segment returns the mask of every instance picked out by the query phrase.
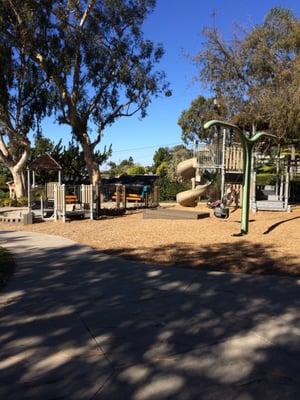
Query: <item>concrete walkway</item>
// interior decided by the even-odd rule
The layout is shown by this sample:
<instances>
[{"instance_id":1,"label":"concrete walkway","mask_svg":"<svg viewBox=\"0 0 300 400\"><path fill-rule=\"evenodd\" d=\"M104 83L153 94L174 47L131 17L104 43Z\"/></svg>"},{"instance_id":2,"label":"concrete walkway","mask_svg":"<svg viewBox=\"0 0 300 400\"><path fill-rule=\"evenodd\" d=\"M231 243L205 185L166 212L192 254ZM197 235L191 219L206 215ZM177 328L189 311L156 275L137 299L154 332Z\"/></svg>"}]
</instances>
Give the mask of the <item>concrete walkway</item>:
<instances>
[{"instance_id":1,"label":"concrete walkway","mask_svg":"<svg viewBox=\"0 0 300 400\"><path fill-rule=\"evenodd\" d=\"M265 277L203 272L189 269L159 268L107 256L62 238L32 233L1 231L0 244L12 251L18 264L14 277L0 295L0 398L7 400L31 399L52 400L64 399L159 400L163 399L188 400L295 400L300 398L300 327L299 280L290 278Z\"/></svg>"}]
</instances>

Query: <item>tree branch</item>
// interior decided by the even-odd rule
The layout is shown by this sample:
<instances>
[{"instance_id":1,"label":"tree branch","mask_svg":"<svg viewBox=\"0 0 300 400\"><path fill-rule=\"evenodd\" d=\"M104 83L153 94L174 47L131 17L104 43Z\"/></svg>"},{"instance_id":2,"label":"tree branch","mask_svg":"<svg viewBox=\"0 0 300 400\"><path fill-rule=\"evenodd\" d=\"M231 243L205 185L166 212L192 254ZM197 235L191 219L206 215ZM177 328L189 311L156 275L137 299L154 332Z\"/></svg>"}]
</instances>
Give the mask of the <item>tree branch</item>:
<instances>
[{"instance_id":1,"label":"tree branch","mask_svg":"<svg viewBox=\"0 0 300 400\"><path fill-rule=\"evenodd\" d=\"M81 44L81 37L84 25L95 4L95 0L90 0L90 1L86 8L85 12L84 12L79 24L77 32L77 38L75 58L74 69L73 79L72 98L73 104L76 104L79 94L79 88L80 72L81 56L80 52Z\"/></svg>"},{"instance_id":2,"label":"tree branch","mask_svg":"<svg viewBox=\"0 0 300 400\"><path fill-rule=\"evenodd\" d=\"M11 168L13 167L13 162L10 156L7 148L4 142L3 137L3 133L0 133L0 158L6 167Z\"/></svg>"},{"instance_id":3,"label":"tree branch","mask_svg":"<svg viewBox=\"0 0 300 400\"><path fill-rule=\"evenodd\" d=\"M23 169L24 166L28 160L30 155L30 146L26 146L28 147L25 147L23 152L19 160L14 167L14 169L17 173L18 172Z\"/></svg>"}]
</instances>

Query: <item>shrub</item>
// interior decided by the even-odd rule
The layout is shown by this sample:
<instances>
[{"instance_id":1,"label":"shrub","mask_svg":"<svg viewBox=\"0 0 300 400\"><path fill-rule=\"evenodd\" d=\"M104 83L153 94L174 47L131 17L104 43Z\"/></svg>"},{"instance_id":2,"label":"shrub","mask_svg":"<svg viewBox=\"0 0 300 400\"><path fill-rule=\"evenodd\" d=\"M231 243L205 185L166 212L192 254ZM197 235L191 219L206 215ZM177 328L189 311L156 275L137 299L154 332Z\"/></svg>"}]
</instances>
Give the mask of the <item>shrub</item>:
<instances>
[{"instance_id":1,"label":"shrub","mask_svg":"<svg viewBox=\"0 0 300 400\"><path fill-rule=\"evenodd\" d=\"M256 184L259 185L263 186L268 185L275 185L276 183L276 178L277 178L276 174L269 174L265 173L263 174L257 174L256 177Z\"/></svg>"},{"instance_id":2,"label":"shrub","mask_svg":"<svg viewBox=\"0 0 300 400\"><path fill-rule=\"evenodd\" d=\"M27 206L28 202L28 198L24 196L20 197L17 201L17 206L21 206L22 207Z\"/></svg>"},{"instance_id":3,"label":"shrub","mask_svg":"<svg viewBox=\"0 0 300 400\"><path fill-rule=\"evenodd\" d=\"M0 200L0 205L3 207L16 207L17 205L17 200L9 198L10 197L6 197L1 199Z\"/></svg>"},{"instance_id":4,"label":"shrub","mask_svg":"<svg viewBox=\"0 0 300 400\"><path fill-rule=\"evenodd\" d=\"M156 181L156 185L158 186L160 195L160 200L163 201L175 201L176 199L176 194L182 191L188 190L191 189L191 184L190 182L186 182L170 181L169 179L165 178L161 178Z\"/></svg>"}]
</instances>

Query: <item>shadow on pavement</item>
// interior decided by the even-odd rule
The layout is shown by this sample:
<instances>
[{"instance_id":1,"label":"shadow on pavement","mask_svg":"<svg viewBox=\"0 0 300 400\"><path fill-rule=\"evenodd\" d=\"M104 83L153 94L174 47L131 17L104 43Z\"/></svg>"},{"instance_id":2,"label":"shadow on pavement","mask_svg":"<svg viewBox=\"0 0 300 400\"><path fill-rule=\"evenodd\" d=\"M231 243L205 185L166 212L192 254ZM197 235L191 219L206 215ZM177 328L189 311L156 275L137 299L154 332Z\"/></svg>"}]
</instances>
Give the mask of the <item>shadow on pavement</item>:
<instances>
[{"instance_id":1,"label":"shadow on pavement","mask_svg":"<svg viewBox=\"0 0 300 400\"><path fill-rule=\"evenodd\" d=\"M270 399L291 400L300 398L300 387L298 376L300 364L299 343L299 283L296 278L283 278L191 270L180 268L158 268L104 255L85 247L70 245L58 249L30 247L31 241L26 246L18 246L19 267L14 278L0 298L1 303L0 320L0 396L6 399L143 399L147 400L168 399L186 400L191 399L266 400ZM271 251L264 252L261 247L250 248L246 241L198 251L204 267L230 260L242 263L245 271L250 272L251 268L266 268L260 264L272 265ZM162 248L156 251L174 251L174 264L181 265L189 260L185 250L177 243L172 249ZM14 239L21 242L22 234Z\"/></svg>"}]
</instances>

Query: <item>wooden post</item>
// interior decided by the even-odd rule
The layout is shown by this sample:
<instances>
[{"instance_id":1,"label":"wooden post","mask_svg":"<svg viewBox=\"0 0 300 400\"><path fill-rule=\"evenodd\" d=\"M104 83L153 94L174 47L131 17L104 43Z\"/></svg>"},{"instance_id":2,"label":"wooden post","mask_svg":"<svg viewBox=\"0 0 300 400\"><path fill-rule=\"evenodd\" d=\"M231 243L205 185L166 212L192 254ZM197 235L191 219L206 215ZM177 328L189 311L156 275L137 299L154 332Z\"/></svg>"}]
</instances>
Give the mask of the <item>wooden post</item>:
<instances>
[{"instance_id":1,"label":"wooden post","mask_svg":"<svg viewBox=\"0 0 300 400\"><path fill-rule=\"evenodd\" d=\"M121 198L120 194L121 196L120 189L121 185L119 184L118 184L116 186L116 208L119 209L120 207L120 199L121 201L120 196Z\"/></svg>"},{"instance_id":2,"label":"wooden post","mask_svg":"<svg viewBox=\"0 0 300 400\"><path fill-rule=\"evenodd\" d=\"M97 219L100 215L101 203L100 188L100 184L98 183L95 187L95 196L96 208L95 212L96 210L96 217Z\"/></svg>"},{"instance_id":3,"label":"wooden post","mask_svg":"<svg viewBox=\"0 0 300 400\"><path fill-rule=\"evenodd\" d=\"M59 189L61 194L61 199L62 213L62 217L64 224L66 221L66 210L65 193L65 185L59 185Z\"/></svg>"},{"instance_id":4,"label":"wooden post","mask_svg":"<svg viewBox=\"0 0 300 400\"><path fill-rule=\"evenodd\" d=\"M122 204L124 209L126 210L127 208L126 190L126 185L122 185Z\"/></svg>"},{"instance_id":5,"label":"wooden post","mask_svg":"<svg viewBox=\"0 0 300 400\"><path fill-rule=\"evenodd\" d=\"M27 188L28 204L28 212L32 211L31 210L31 188L30 175L30 171L28 167L27 172Z\"/></svg>"},{"instance_id":6,"label":"wooden post","mask_svg":"<svg viewBox=\"0 0 300 400\"><path fill-rule=\"evenodd\" d=\"M58 182L60 186L61 184L61 170L59 170L58 173Z\"/></svg>"},{"instance_id":7,"label":"wooden post","mask_svg":"<svg viewBox=\"0 0 300 400\"><path fill-rule=\"evenodd\" d=\"M225 193L225 158L226 140L226 130L224 127L223 132L222 150L222 154L221 177L221 199L222 199Z\"/></svg>"},{"instance_id":8,"label":"wooden post","mask_svg":"<svg viewBox=\"0 0 300 400\"><path fill-rule=\"evenodd\" d=\"M84 201L85 203L84 196L84 186L83 183L80 187L80 199L81 207L84 208Z\"/></svg>"},{"instance_id":9,"label":"wooden post","mask_svg":"<svg viewBox=\"0 0 300 400\"><path fill-rule=\"evenodd\" d=\"M40 203L41 213L41 217L43 220L43 214L44 210L43 203L43 198L41 195L40 199Z\"/></svg>"},{"instance_id":10,"label":"wooden post","mask_svg":"<svg viewBox=\"0 0 300 400\"><path fill-rule=\"evenodd\" d=\"M282 201L283 199L283 193L284 179L284 175L285 174L281 173L280 180L280 187L279 196L279 200Z\"/></svg>"},{"instance_id":11,"label":"wooden post","mask_svg":"<svg viewBox=\"0 0 300 400\"><path fill-rule=\"evenodd\" d=\"M149 206L149 196L147 191L145 194L145 207L148 208Z\"/></svg>"},{"instance_id":12,"label":"wooden post","mask_svg":"<svg viewBox=\"0 0 300 400\"><path fill-rule=\"evenodd\" d=\"M90 184L89 189L89 197L90 213L90 220L93 220L93 186L94 185Z\"/></svg>"},{"instance_id":13,"label":"wooden post","mask_svg":"<svg viewBox=\"0 0 300 400\"><path fill-rule=\"evenodd\" d=\"M289 193L289 172L287 168L286 174L285 189L285 205L284 207L287 212L288 209Z\"/></svg>"},{"instance_id":14,"label":"wooden post","mask_svg":"<svg viewBox=\"0 0 300 400\"><path fill-rule=\"evenodd\" d=\"M35 185L35 172L33 169L32 174L32 186L34 189Z\"/></svg>"},{"instance_id":15,"label":"wooden post","mask_svg":"<svg viewBox=\"0 0 300 400\"><path fill-rule=\"evenodd\" d=\"M159 204L159 191L158 186L154 186L153 192L154 196L153 195L154 199L154 206L158 206Z\"/></svg>"},{"instance_id":16,"label":"wooden post","mask_svg":"<svg viewBox=\"0 0 300 400\"><path fill-rule=\"evenodd\" d=\"M293 182L294 178L294 174L297 173L297 169L295 167L296 154L296 150L295 145L292 145L291 150L291 156L290 160L291 160L292 167L290 167L290 178Z\"/></svg>"},{"instance_id":17,"label":"wooden post","mask_svg":"<svg viewBox=\"0 0 300 400\"><path fill-rule=\"evenodd\" d=\"M57 188L57 184L54 184L53 191L54 197L53 195L54 199L54 218L56 222L57 219L57 205L58 199Z\"/></svg>"},{"instance_id":18,"label":"wooden post","mask_svg":"<svg viewBox=\"0 0 300 400\"><path fill-rule=\"evenodd\" d=\"M252 173L252 192L251 207L254 212L256 212L256 173L254 170Z\"/></svg>"}]
</instances>

